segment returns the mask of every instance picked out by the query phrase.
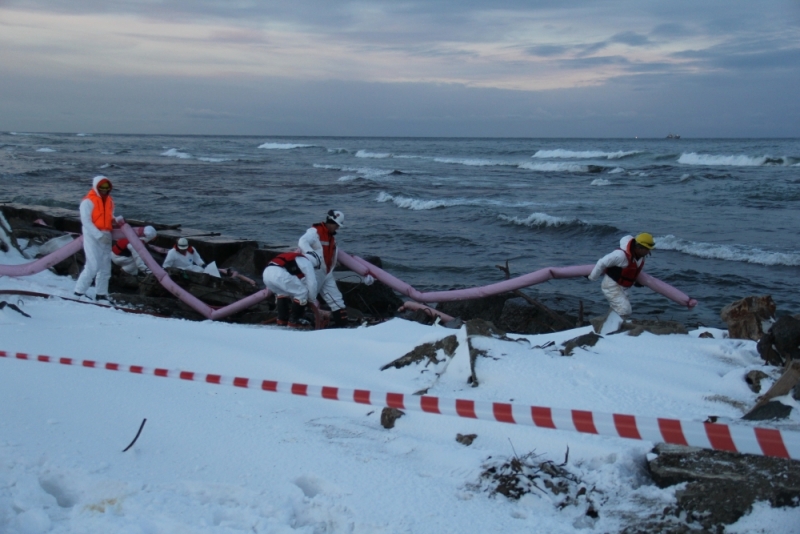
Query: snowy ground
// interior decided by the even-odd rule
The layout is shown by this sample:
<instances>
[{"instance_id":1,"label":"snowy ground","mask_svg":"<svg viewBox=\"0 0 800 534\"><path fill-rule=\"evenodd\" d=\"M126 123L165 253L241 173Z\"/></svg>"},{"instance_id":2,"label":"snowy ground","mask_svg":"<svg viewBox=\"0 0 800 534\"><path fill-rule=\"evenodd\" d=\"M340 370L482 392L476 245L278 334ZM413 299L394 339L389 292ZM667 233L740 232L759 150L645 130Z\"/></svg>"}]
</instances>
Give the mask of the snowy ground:
<instances>
[{"instance_id":1,"label":"snowy ground","mask_svg":"<svg viewBox=\"0 0 800 534\"><path fill-rule=\"evenodd\" d=\"M409 412L389 431L380 425L380 408L202 383L0 358L0 533L64 533L418 533L615 532L635 518L673 503L673 489L659 490L646 476L645 457L653 443ZM586 332L587 328L541 336L520 336L531 343L479 338L473 341L491 357L478 359L479 388L468 386L469 360L465 332L395 320L370 328L300 332L269 326L250 326L154 318L62 300L2 295L33 317L27 318L7 307L0 311L0 350L341 387L411 393L427 387L430 395L697 420L713 415L735 419L756 399L742 378L751 368L776 373L762 366L753 342L723 339L719 330L711 340L690 336L607 336L594 347L563 358L557 350L530 348L551 340L560 342ZM569 447L568 470L594 490L599 517L587 517L585 500L559 509L556 497L536 492L516 501L490 494L479 480L485 464L531 452L561 464ZM761 504L725 532L797 533L800 509L773 509ZM433 368L419 365L381 371L380 367L420 345L455 333L461 342L453 358ZM46 272L24 279L0 278L0 290L16 289L71 296L73 281ZM144 418L148 420L135 446L123 453ZM470 447L455 441L457 433L478 435ZM0 264L26 261L11 252L0 256Z\"/></svg>"}]
</instances>

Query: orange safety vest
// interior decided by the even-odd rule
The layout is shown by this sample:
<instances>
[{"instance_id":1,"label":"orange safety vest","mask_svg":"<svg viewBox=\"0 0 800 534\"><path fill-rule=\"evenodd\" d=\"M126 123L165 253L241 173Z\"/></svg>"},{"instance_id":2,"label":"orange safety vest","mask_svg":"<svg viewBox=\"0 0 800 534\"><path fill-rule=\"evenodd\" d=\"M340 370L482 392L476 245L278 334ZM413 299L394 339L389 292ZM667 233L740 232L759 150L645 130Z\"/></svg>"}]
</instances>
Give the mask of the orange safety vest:
<instances>
[{"instance_id":1,"label":"orange safety vest","mask_svg":"<svg viewBox=\"0 0 800 534\"><path fill-rule=\"evenodd\" d=\"M317 223L312 225L317 231L323 250L323 256L326 266L327 272L330 273L336 265L332 265L336 250L335 232L330 232L325 224L326 223Z\"/></svg>"},{"instance_id":2,"label":"orange safety vest","mask_svg":"<svg viewBox=\"0 0 800 534\"><path fill-rule=\"evenodd\" d=\"M88 199L93 203L92 218L92 222L98 230L111 232L112 227L114 208L114 202L109 194L105 202L93 188L83 199Z\"/></svg>"},{"instance_id":3,"label":"orange safety vest","mask_svg":"<svg viewBox=\"0 0 800 534\"><path fill-rule=\"evenodd\" d=\"M637 264L633 257L632 248L635 240L631 239L627 246L627 250L619 249L624 251L628 264L627 266L623 268L617 267L610 267L605 271L609 276L620 285L627 288L633 286L639 274L642 270L646 259L642 257L641 264Z\"/></svg>"}]
</instances>

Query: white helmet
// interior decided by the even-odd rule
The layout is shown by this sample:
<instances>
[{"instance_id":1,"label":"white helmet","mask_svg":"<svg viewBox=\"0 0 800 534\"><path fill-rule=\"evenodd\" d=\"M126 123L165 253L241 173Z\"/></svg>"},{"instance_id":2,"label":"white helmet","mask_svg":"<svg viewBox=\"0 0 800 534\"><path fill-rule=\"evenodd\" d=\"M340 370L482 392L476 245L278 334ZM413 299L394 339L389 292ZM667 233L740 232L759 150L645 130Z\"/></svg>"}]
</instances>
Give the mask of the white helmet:
<instances>
[{"instance_id":1,"label":"white helmet","mask_svg":"<svg viewBox=\"0 0 800 534\"><path fill-rule=\"evenodd\" d=\"M182 237L178 240L177 245L178 249L183 250L184 250L188 249L189 245L188 240Z\"/></svg>"},{"instance_id":2,"label":"white helmet","mask_svg":"<svg viewBox=\"0 0 800 534\"><path fill-rule=\"evenodd\" d=\"M328 210L326 222L337 224L339 227L343 227L344 215L341 211L335 210Z\"/></svg>"},{"instance_id":3,"label":"white helmet","mask_svg":"<svg viewBox=\"0 0 800 534\"><path fill-rule=\"evenodd\" d=\"M143 231L142 239L146 242L149 242L156 238L157 232L154 227L150 226L146 226Z\"/></svg>"}]
</instances>

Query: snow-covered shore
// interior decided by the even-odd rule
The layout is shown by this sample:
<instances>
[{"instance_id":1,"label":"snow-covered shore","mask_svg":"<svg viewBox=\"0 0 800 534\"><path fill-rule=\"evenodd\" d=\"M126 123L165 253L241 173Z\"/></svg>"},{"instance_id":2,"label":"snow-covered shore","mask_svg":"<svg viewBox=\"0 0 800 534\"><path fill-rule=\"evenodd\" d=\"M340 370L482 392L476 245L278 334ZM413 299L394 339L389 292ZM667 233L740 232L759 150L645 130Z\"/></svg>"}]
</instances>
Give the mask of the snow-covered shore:
<instances>
[{"instance_id":1,"label":"snow-covered shore","mask_svg":"<svg viewBox=\"0 0 800 534\"><path fill-rule=\"evenodd\" d=\"M274 533L611 532L674 501L674 489L658 489L648 478L644 460L653 443L409 412L389 431L380 425L380 408L202 383L0 358L0 532L11 534L56 532L175 533ZM431 395L704 421L710 414L736 420L756 399L742 378L752 368L775 375L775 370L763 366L753 342L723 338L722 331L712 330L714 338L674 335L607 336L591 348L564 358L555 348L534 349L552 339L558 343L587 332L588 328L537 336L515 336L530 343L476 337L472 342L488 355L478 360L479 388L466 384L470 371L466 332L426 326L397 319L369 328L300 332L274 327L163 319L63 300L3 295L0 299L20 305L30 319L7 307L0 311L0 350L350 388L411 393L427 388ZM569 471L596 490L599 517L587 517L585 502L559 508L552 495L534 492L517 501L490 494L478 482L487 462L530 452L560 463L569 448ZM725 532L797 533L800 508L774 509L758 504L752 512ZM380 371L380 367L420 345L455 334L460 342L454 357L436 365L417 365ZM25 290L70 296L74 281L45 272L25 279L0 278L0 290ZM144 418L148 420L135 446L123 453ZM470 447L454 440L458 433L478 435ZM25 261L13 252L0 255L2 264Z\"/></svg>"}]
</instances>

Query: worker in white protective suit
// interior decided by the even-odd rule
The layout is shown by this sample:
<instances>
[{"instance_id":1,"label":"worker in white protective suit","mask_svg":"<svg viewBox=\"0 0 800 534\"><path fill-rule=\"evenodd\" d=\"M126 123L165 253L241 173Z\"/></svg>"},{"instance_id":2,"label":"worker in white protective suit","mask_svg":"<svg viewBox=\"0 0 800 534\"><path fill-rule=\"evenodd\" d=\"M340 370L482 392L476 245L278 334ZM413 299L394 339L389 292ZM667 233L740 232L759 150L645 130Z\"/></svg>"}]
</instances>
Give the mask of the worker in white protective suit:
<instances>
[{"instance_id":1,"label":"worker in white protective suit","mask_svg":"<svg viewBox=\"0 0 800 534\"><path fill-rule=\"evenodd\" d=\"M325 221L312 225L299 240L298 245L302 252L315 252L322 258L325 269L317 271L318 275L319 294L330 308L334 327L344 327L347 323L347 314L343 297L336 283L333 272L338 260L338 248L335 237L338 229L343 228L344 214L339 210L328 210ZM368 274L363 280L366 285L372 284L375 280Z\"/></svg>"},{"instance_id":2,"label":"worker in white protective suit","mask_svg":"<svg viewBox=\"0 0 800 534\"><path fill-rule=\"evenodd\" d=\"M199 254L194 248L190 246L187 239L182 237L177 242L168 252L163 264L163 268L174 268L196 272L204 272L205 263L202 259Z\"/></svg>"},{"instance_id":3,"label":"worker in white protective suit","mask_svg":"<svg viewBox=\"0 0 800 534\"><path fill-rule=\"evenodd\" d=\"M111 271L112 226L114 222L114 203L111 196L112 184L107 177L101 175L94 177L92 188L79 205L79 209L82 226L83 244L86 260L84 267L76 283L74 294L83 298L94 280L96 290L95 299L99 301L108 301L108 287Z\"/></svg>"},{"instance_id":4,"label":"worker in white protective suit","mask_svg":"<svg viewBox=\"0 0 800 534\"><path fill-rule=\"evenodd\" d=\"M626 291L636 283L636 279L643 269L646 257L650 254L655 245L652 235L648 233L641 233L634 237L629 235L624 237L620 240L620 247L600 259L597 263L588 277L591 280L597 280L600 276L604 275L601 288L613 311L623 319L632 313L632 308Z\"/></svg>"},{"instance_id":5,"label":"worker in white protective suit","mask_svg":"<svg viewBox=\"0 0 800 534\"><path fill-rule=\"evenodd\" d=\"M150 270L136 251L127 238L123 238L114 242L112 246L111 261L125 272L133 276L137 276L139 272L150 274ZM155 228L151 226L146 226L140 239L143 243L150 243L157 235Z\"/></svg>"},{"instance_id":6,"label":"worker in white protective suit","mask_svg":"<svg viewBox=\"0 0 800 534\"><path fill-rule=\"evenodd\" d=\"M308 302L315 302L318 293L317 272L325 273L324 265L319 255L312 250L306 253L298 252L289 252L280 254L271 260L263 273L263 280L267 288L276 294L277 325L282 326L288 326L292 328L307 328L311 323L304 318Z\"/></svg>"}]
</instances>

